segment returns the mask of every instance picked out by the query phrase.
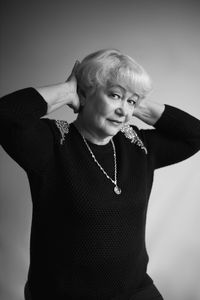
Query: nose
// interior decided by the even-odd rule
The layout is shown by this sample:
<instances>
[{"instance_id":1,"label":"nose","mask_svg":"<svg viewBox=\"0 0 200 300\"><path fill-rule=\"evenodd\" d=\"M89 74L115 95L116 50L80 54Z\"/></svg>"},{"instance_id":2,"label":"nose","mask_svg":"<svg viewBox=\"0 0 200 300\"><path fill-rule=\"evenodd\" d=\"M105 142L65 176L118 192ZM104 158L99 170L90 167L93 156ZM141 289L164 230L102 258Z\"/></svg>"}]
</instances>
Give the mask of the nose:
<instances>
[{"instance_id":1,"label":"nose","mask_svg":"<svg viewBox=\"0 0 200 300\"><path fill-rule=\"evenodd\" d=\"M117 115L122 116L126 115L125 114L125 112L123 108L122 107L118 107L115 111Z\"/></svg>"},{"instance_id":2,"label":"nose","mask_svg":"<svg viewBox=\"0 0 200 300\"><path fill-rule=\"evenodd\" d=\"M129 114L129 110L127 104L126 106L126 102L121 102L120 106L117 107L115 111L117 115L121 117L122 116L123 116L127 117Z\"/></svg>"}]
</instances>

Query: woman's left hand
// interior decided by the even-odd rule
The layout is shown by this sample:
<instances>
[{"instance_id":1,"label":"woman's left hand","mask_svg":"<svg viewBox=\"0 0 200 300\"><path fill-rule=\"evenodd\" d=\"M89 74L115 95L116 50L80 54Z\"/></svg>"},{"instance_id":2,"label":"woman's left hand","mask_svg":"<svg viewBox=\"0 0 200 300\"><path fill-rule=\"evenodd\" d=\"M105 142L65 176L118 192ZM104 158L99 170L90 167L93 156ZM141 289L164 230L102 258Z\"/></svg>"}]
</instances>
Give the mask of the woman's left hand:
<instances>
[{"instance_id":1,"label":"woman's left hand","mask_svg":"<svg viewBox=\"0 0 200 300\"><path fill-rule=\"evenodd\" d=\"M165 108L164 104L160 104L149 100L145 98L144 98L142 99L141 99L136 103L133 115L134 116L139 119L146 123L146 124L151 125L153 126L158 120L161 116Z\"/></svg>"}]
</instances>

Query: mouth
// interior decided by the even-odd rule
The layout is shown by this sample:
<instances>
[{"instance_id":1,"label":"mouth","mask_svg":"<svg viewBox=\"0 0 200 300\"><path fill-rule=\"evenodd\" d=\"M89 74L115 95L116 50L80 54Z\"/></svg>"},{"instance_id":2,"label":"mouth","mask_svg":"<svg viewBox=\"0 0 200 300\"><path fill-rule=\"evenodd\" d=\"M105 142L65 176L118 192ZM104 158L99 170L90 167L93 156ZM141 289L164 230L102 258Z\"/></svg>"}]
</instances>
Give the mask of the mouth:
<instances>
[{"instance_id":1,"label":"mouth","mask_svg":"<svg viewBox=\"0 0 200 300\"><path fill-rule=\"evenodd\" d=\"M109 122L115 126L119 126L124 122L117 120L116 120L108 119Z\"/></svg>"}]
</instances>

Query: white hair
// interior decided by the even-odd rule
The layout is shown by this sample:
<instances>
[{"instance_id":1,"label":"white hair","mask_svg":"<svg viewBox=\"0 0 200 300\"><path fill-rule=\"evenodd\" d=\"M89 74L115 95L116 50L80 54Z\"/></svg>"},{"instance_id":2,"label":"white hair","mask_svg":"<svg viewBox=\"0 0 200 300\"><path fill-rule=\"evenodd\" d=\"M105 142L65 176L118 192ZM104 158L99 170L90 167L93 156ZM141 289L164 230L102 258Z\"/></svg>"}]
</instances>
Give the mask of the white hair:
<instances>
[{"instance_id":1,"label":"white hair","mask_svg":"<svg viewBox=\"0 0 200 300\"><path fill-rule=\"evenodd\" d=\"M80 91L85 92L92 89L92 90L99 86L104 86L113 85L117 84L122 86L128 90L133 93L137 93L140 97L140 98L144 98L152 89L152 83L150 78L146 71L135 61L131 57L127 55L122 54L119 50L111 49L104 49L90 54L84 58L80 64L76 74L77 76L78 87Z\"/></svg>"}]
</instances>

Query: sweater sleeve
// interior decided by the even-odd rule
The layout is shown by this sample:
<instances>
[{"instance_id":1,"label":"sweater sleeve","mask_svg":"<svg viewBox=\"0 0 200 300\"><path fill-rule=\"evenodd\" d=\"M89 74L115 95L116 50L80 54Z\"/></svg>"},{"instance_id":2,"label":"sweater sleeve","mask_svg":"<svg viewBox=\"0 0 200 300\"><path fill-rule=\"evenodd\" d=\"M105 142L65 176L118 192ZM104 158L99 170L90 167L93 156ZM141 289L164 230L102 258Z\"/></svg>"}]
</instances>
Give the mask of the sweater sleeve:
<instances>
[{"instance_id":1,"label":"sweater sleeve","mask_svg":"<svg viewBox=\"0 0 200 300\"><path fill-rule=\"evenodd\" d=\"M26 171L28 170L41 171L52 155L53 151L53 136L50 128L45 120L40 118L45 115L47 111L47 103L39 93L33 88L26 88L12 93L5 96L0 100L0 141L2 146L7 153Z\"/></svg>"},{"instance_id":2,"label":"sweater sleeve","mask_svg":"<svg viewBox=\"0 0 200 300\"><path fill-rule=\"evenodd\" d=\"M176 163L184 160L188 158L200 150L200 121L196 118L185 112L177 108L165 104L165 109L162 115L155 125L154 124L155 129L142 130L142 135L145 142L147 146L149 155L150 155L155 169Z\"/></svg>"}]
</instances>

